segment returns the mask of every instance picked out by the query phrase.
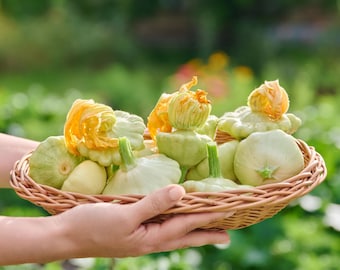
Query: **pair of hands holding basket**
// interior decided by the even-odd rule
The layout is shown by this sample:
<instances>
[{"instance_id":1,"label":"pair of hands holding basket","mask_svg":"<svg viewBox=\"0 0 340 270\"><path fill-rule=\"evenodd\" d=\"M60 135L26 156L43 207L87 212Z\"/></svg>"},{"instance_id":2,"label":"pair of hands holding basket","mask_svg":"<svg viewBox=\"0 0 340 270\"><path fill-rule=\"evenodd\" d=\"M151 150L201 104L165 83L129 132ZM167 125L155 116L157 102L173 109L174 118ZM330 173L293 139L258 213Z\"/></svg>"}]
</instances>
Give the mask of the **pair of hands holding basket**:
<instances>
[{"instance_id":1,"label":"pair of hands holding basket","mask_svg":"<svg viewBox=\"0 0 340 270\"><path fill-rule=\"evenodd\" d=\"M184 196L184 189L177 185L170 185L154 192L136 203L125 205L107 203L89 204L80 205L60 214L46 217L8 217L0 216L0 265L27 263L40 263L69 258L86 257L118 257L137 256L155 252L168 251L193 246L199 246L208 244L229 243L229 238L226 232L194 230L205 225L227 216L227 213L210 213L179 215L172 218L161 224L142 224L147 220L162 213L176 204ZM2 134L0 134L0 181L1 187L8 187L8 174L16 160L26 153L36 148L38 142Z\"/></svg>"}]
</instances>

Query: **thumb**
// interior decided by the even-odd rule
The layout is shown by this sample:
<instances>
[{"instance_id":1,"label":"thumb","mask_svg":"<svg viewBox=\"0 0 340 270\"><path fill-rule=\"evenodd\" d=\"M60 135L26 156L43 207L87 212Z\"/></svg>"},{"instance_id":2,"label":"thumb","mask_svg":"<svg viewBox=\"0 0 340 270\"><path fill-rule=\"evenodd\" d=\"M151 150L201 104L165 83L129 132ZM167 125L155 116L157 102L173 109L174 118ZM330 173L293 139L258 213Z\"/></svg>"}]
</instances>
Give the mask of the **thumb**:
<instances>
[{"instance_id":1,"label":"thumb","mask_svg":"<svg viewBox=\"0 0 340 270\"><path fill-rule=\"evenodd\" d=\"M170 185L166 187L158 190L146 196L138 202L131 205L134 209L133 209L132 213L137 213L139 214L132 218L138 218L137 223L141 223L149 219L162 213L175 205L179 201L181 200L185 193L185 191L183 187L179 185Z\"/></svg>"}]
</instances>

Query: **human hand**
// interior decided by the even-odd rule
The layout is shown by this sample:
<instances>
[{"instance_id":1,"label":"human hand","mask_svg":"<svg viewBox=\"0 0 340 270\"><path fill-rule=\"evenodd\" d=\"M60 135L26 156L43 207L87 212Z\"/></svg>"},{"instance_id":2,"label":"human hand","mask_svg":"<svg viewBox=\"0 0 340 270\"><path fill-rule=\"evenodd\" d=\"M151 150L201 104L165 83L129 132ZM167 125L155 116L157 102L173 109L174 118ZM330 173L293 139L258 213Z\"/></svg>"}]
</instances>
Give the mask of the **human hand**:
<instances>
[{"instance_id":1,"label":"human hand","mask_svg":"<svg viewBox=\"0 0 340 270\"><path fill-rule=\"evenodd\" d=\"M57 224L67 230L68 242L72 245L71 250L76 250L75 257L118 257L139 256L152 253L174 250L188 247L199 246L210 244L224 244L229 242L229 237L227 233L222 231L214 231L194 230L215 221L224 218L231 214L225 213L204 213L177 215L167 220L161 224L155 223L142 224L147 220L162 213L176 204L182 198L185 193L184 189L177 185L171 185L155 192L135 203L122 205L118 204L104 203L86 204L75 207L59 215L55 216Z\"/></svg>"}]
</instances>

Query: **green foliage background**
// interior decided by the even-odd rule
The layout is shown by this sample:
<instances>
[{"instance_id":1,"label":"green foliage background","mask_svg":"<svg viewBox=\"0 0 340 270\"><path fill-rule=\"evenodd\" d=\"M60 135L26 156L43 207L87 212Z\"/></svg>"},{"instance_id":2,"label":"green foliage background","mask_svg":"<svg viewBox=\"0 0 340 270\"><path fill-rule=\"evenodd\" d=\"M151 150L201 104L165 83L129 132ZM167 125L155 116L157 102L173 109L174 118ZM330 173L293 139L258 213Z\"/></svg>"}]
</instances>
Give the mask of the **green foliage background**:
<instances>
[{"instance_id":1,"label":"green foliage background","mask_svg":"<svg viewBox=\"0 0 340 270\"><path fill-rule=\"evenodd\" d=\"M180 65L194 58L206 59L214 51L225 51L230 57L230 67L247 66L253 70L253 77L246 83L240 82L231 71L228 75L229 94L216 101L216 114L242 105L251 90L266 80L280 79L280 83L287 91L291 99L290 110L301 117L303 125L296 135L317 149L325 159L328 171L327 180L309 195L295 202L272 218L245 229L230 232L232 243L229 247L209 246L117 260L95 258L87 261L55 262L41 266L33 265L7 266L0 269L67 269L67 263L83 264L82 269L213 269L221 270L238 269L293 269L302 270L337 269L340 250L339 232L340 182L340 125L337 118L340 113L340 92L339 19L339 1L241 1L182 1L90 1L51 1L39 0L35 1L1 0L0 5L0 131L41 141L51 135L61 134L67 111L75 98L90 98L110 105L114 108L139 114L145 119L162 92L175 90L169 81ZM0 190L0 215L23 216L34 216L47 215L44 211L21 199L12 190Z\"/></svg>"}]
</instances>

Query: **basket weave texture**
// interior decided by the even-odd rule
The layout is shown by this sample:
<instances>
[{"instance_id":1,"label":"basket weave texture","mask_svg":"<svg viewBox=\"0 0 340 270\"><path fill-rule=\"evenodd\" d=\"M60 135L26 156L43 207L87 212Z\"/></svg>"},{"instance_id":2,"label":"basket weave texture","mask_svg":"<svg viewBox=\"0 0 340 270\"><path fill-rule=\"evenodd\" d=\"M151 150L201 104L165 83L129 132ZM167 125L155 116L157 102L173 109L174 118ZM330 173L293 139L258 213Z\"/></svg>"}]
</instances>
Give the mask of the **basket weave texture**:
<instances>
[{"instance_id":1,"label":"basket weave texture","mask_svg":"<svg viewBox=\"0 0 340 270\"><path fill-rule=\"evenodd\" d=\"M181 201L173 207L160 215L149 220L146 222L156 222L160 223L173 216L179 214L206 212L233 212L233 215L225 219L219 220L203 227L200 229L215 230L232 230L244 228L272 217L294 200L310 192L326 178L327 170L323 158L313 147L309 146L303 141L297 139L296 141L304 156L305 166L303 170L297 175L278 183L268 184L248 189L240 189L230 190L223 192L197 192L185 194ZM29 177L29 158L31 154L29 153L16 162L11 173L11 178L10 182L15 191L20 197L29 201L36 205L41 207L51 214L58 214L80 204L90 203L107 202L124 204L133 203L140 200L145 196L129 194L117 196L97 195L87 195L62 191L48 186L37 184L34 180ZM227 140L222 133L215 140L220 143Z\"/></svg>"}]
</instances>

